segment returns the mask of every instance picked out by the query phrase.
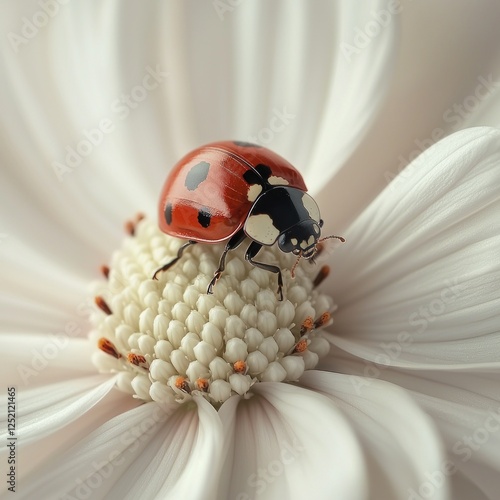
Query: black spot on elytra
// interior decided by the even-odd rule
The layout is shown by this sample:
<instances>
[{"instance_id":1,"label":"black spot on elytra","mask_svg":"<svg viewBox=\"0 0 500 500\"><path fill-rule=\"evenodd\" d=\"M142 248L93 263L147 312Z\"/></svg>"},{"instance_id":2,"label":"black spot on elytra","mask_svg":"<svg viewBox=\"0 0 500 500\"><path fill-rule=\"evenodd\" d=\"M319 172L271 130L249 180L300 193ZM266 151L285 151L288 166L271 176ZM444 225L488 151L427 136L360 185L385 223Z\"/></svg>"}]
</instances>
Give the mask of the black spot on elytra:
<instances>
[{"instance_id":1,"label":"black spot on elytra","mask_svg":"<svg viewBox=\"0 0 500 500\"><path fill-rule=\"evenodd\" d=\"M255 168L257 171L265 181L267 181L271 175L272 171L270 167L264 164L258 164Z\"/></svg>"},{"instance_id":2,"label":"black spot on elytra","mask_svg":"<svg viewBox=\"0 0 500 500\"><path fill-rule=\"evenodd\" d=\"M244 180L250 185L257 184L263 186L267 186L267 181L271 175L272 172L270 167L266 165L262 164L258 164L254 169L247 170L243 175Z\"/></svg>"},{"instance_id":3,"label":"black spot on elytra","mask_svg":"<svg viewBox=\"0 0 500 500\"><path fill-rule=\"evenodd\" d=\"M170 225L172 222L172 208L173 208L171 203L167 203L166 207L165 208L165 219L168 225Z\"/></svg>"},{"instance_id":4,"label":"black spot on elytra","mask_svg":"<svg viewBox=\"0 0 500 500\"><path fill-rule=\"evenodd\" d=\"M241 147L251 147L260 148L263 147L257 144L244 141L233 141L234 144Z\"/></svg>"},{"instance_id":5,"label":"black spot on elytra","mask_svg":"<svg viewBox=\"0 0 500 500\"><path fill-rule=\"evenodd\" d=\"M211 222L211 217L212 217L208 208L201 208L198 212L198 221L201 226L205 228L208 228Z\"/></svg>"},{"instance_id":6,"label":"black spot on elytra","mask_svg":"<svg viewBox=\"0 0 500 500\"><path fill-rule=\"evenodd\" d=\"M210 166L208 162L202 161L192 167L188 173L185 180L185 185L189 191L193 191L207 178Z\"/></svg>"}]
</instances>

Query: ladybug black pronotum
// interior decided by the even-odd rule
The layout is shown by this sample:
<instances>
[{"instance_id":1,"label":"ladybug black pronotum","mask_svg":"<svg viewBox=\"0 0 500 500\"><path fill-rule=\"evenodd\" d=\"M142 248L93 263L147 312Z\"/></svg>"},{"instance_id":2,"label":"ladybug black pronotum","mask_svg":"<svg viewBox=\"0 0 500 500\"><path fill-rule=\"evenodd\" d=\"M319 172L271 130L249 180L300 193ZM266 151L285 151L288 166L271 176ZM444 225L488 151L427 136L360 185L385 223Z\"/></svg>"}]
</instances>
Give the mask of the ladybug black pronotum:
<instances>
[{"instance_id":1,"label":"ladybug black pronotum","mask_svg":"<svg viewBox=\"0 0 500 500\"><path fill-rule=\"evenodd\" d=\"M187 247L196 243L219 243L227 240L219 265L207 289L209 295L225 268L225 262L228 252L236 248L248 237L251 241L245 253L246 260L255 266L277 274L279 298L283 301L283 282L280 267L254 260L262 246L270 246L277 243L282 252L291 252L299 258L311 259L315 256L323 224L317 204L311 196L306 193L307 189L301 174L286 160L270 150L251 143L234 141L224 141L211 143L198 148L188 154L175 165L165 183L159 200L159 224L162 231L170 235L189 240L179 250L176 257L156 271L153 277L168 269L178 261ZM331 236L322 239L332 238L343 239L337 236Z\"/></svg>"}]
</instances>

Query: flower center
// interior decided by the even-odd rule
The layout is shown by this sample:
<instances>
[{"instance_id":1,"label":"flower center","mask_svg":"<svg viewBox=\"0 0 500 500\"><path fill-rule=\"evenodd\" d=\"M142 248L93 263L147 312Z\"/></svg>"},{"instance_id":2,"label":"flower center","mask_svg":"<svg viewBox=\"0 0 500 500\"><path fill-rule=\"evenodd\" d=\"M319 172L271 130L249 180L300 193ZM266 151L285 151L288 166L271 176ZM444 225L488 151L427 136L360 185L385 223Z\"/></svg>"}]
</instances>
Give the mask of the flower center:
<instances>
[{"instance_id":1,"label":"flower center","mask_svg":"<svg viewBox=\"0 0 500 500\"><path fill-rule=\"evenodd\" d=\"M333 301L315 288L328 274L327 265L320 269L307 261L298 266L292 279L290 273L296 258L280 251L276 245L262 249L258 256L260 261L278 265L283 271L285 300L279 301L276 292L278 287L276 275L255 267L244 260L244 248L236 249L228 255L226 268L213 290L213 295L206 295L207 287L217 267L223 245L195 245L185 252L179 262L153 280L155 270L175 257L183 241L163 234L151 220L141 218L127 226L130 236L113 256L110 267L102 266L106 281L96 285L96 309L90 318L95 328L91 334L99 348L92 359L101 372L117 372L117 387L145 401L153 400L161 403L182 402L194 395L201 395L217 407L233 395L246 395L254 384L260 382L290 382L298 380L305 370L312 369L329 350L329 344L319 330L332 322Z\"/></svg>"}]
</instances>

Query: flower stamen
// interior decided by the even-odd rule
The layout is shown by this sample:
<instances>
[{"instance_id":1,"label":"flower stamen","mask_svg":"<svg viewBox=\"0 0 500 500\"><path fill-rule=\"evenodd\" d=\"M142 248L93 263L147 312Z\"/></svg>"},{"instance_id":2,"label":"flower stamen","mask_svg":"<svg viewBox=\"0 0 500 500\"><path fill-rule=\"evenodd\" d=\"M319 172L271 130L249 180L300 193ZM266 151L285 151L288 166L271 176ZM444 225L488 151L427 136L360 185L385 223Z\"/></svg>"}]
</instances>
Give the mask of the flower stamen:
<instances>
[{"instance_id":1,"label":"flower stamen","mask_svg":"<svg viewBox=\"0 0 500 500\"><path fill-rule=\"evenodd\" d=\"M102 273L107 280L109 277L110 268L106 265L102 265L100 268L101 273Z\"/></svg>"},{"instance_id":2,"label":"flower stamen","mask_svg":"<svg viewBox=\"0 0 500 500\"><path fill-rule=\"evenodd\" d=\"M128 235L132 237L135 236L136 227L139 222L145 218L144 214L140 213L137 213L134 219L128 220L125 223L125 231Z\"/></svg>"},{"instance_id":3,"label":"flower stamen","mask_svg":"<svg viewBox=\"0 0 500 500\"><path fill-rule=\"evenodd\" d=\"M318 329L323 327L330 323L331 319L332 319L331 316L330 312L326 311L314 322L314 329Z\"/></svg>"},{"instance_id":4,"label":"flower stamen","mask_svg":"<svg viewBox=\"0 0 500 500\"><path fill-rule=\"evenodd\" d=\"M302 336L314 328L315 323L312 317L308 316L309 317L306 317L301 326L300 333L301 337Z\"/></svg>"},{"instance_id":5,"label":"flower stamen","mask_svg":"<svg viewBox=\"0 0 500 500\"><path fill-rule=\"evenodd\" d=\"M100 296L96 296L94 300L95 300L95 304L104 312L108 315L110 315L113 313L112 312L105 300Z\"/></svg>"},{"instance_id":6,"label":"flower stamen","mask_svg":"<svg viewBox=\"0 0 500 500\"><path fill-rule=\"evenodd\" d=\"M329 276L330 272L330 268L328 265L324 265L320 270L313 281L313 285L315 288L317 287Z\"/></svg>"},{"instance_id":7,"label":"flower stamen","mask_svg":"<svg viewBox=\"0 0 500 500\"><path fill-rule=\"evenodd\" d=\"M191 391L188 380L184 377L180 376L175 379L175 387L180 390L187 393L190 393Z\"/></svg>"},{"instance_id":8,"label":"flower stamen","mask_svg":"<svg viewBox=\"0 0 500 500\"><path fill-rule=\"evenodd\" d=\"M98 340L98 348L107 354L112 356L116 358L116 359L120 359L122 356L118 351L112 342L106 338L102 337Z\"/></svg>"},{"instance_id":9,"label":"flower stamen","mask_svg":"<svg viewBox=\"0 0 500 500\"><path fill-rule=\"evenodd\" d=\"M245 374L247 369L247 366L245 361L243 360L238 360L233 364L233 368L235 373L240 373Z\"/></svg>"},{"instance_id":10,"label":"flower stamen","mask_svg":"<svg viewBox=\"0 0 500 500\"><path fill-rule=\"evenodd\" d=\"M144 368L146 367L141 365L147 365L147 363L146 358L142 355L131 352L127 354L127 358L128 362L138 367L142 367Z\"/></svg>"},{"instance_id":11,"label":"flower stamen","mask_svg":"<svg viewBox=\"0 0 500 500\"><path fill-rule=\"evenodd\" d=\"M302 353L306 351L308 346L308 340L304 338L303 338L296 344L292 351L292 354Z\"/></svg>"},{"instance_id":12,"label":"flower stamen","mask_svg":"<svg viewBox=\"0 0 500 500\"><path fill-rule=\"evenodd\" d=\"M208 392L209 386L209 381L205 378L200 378L196 380L195 384L198 390L199 390L203 392Z\"/></svg>"}]
</instances>

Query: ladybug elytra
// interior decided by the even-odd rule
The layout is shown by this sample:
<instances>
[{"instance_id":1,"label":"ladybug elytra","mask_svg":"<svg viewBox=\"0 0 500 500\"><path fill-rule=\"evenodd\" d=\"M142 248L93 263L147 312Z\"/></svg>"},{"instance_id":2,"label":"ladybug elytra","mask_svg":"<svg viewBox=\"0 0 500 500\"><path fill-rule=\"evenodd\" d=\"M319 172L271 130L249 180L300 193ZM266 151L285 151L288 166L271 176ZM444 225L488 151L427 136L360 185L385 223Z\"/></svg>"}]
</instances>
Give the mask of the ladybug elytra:
<instances>
[{"instance_id":1,"label":"ladybug elytra","mask_svg":"<svg viewBox=\"0 0 500 500\"><path fill-rule=\"evenodd\" d=\"M228 241L221 255L219 265L207 289L209 295L225 268L225 262L228 252L236 248L247 238L251 240L244 258L254 266L277 274L279 298L283 301L283 282L280 267L254 260L261 248L277 243L281 251L297 255L297 263L300 258L311 259L315 256L323 224L317 204L309 194L301 174L286 160L270 150L251 143L234 141L223 141L204 145L189 153L174 166L163 187L159 203L159 224L162 231L172 236L189 240L179 248L176 257L156 271L153 277L168 269L178 261L186 248L199 242L216 243ZM322 239L332 238L343 239L337 236L331 236Z\"/></svg>"}]
</instances>

